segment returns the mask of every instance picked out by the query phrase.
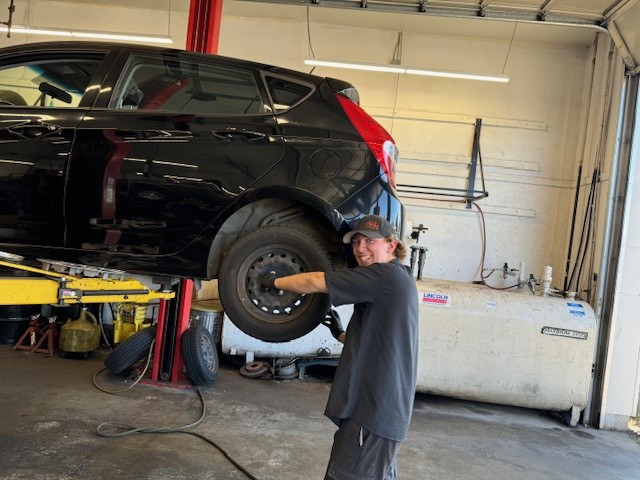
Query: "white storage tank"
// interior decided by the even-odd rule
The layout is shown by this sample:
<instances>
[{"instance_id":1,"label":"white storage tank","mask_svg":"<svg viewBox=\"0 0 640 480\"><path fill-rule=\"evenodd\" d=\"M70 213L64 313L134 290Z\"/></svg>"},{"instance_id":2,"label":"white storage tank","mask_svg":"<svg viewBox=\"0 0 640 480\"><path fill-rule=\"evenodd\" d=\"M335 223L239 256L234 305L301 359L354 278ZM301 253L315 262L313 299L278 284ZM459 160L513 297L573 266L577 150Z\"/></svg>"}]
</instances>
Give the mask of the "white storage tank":
<instances>
[{"instance_id":1,"label":"white storage tank","mask_svg":"<svg viewBox=\"0 0 640 480\"><path fill-rule=\"evenodd\" d=\"M550 296L533 295L528 288L521 290L494 290L485 286L438 280L417 281L420 305L420 340L417 391L465 399L562 412L571 412L571 425L577 423L579 413L587 404L594 352L596 319L592 308L585 302Z\"/></svg>"}]
</instances>

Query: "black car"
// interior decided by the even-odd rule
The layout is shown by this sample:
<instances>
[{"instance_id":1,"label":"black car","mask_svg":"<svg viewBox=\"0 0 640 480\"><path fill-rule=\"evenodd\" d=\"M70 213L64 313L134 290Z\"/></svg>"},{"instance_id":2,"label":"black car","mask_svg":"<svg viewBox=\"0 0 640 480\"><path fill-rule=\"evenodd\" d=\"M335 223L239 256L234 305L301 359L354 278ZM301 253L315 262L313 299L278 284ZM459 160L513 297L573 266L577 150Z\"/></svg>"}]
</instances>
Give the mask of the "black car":
<instances>
[{"instance_id":1,"label":"black car","mask_svg":"<svg viewBox=\"0 0 640 480\"><path fill-rule=\"evenodd\" d=\"M274 297L260 291L258 277L271 270L281 274L346 267L348 255L340 238L362 215L373 213L387 217L400 231L404 210L395 193L396 146L389 134L358 105L358 93L351 83L232 58L150 46L75 42L53 42L0 48L0 250L33 258L45 258L150 275L217 279L225 312L244 332L266 341L287 341L311 331L323 317L329 299L324 295Z\"/></svg>"}]
</instances>

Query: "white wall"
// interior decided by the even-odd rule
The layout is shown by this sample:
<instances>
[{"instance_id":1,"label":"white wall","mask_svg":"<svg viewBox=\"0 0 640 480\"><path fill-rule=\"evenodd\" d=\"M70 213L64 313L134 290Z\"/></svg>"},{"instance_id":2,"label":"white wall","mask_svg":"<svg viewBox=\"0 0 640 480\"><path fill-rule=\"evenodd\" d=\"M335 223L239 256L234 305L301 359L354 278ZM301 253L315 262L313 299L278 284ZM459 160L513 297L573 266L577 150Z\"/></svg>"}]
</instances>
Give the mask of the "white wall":
<instances>
[{"instance_id":1,"label":"white wall","mask_svg":"<svg viewBox=\"0 0 640 480\"><path fill-rule=\"evenodd\" d=\"M582 166L572 265L579 248L579 240L593 172L597 170L596 199L592 207L593 227L588 236L579 294L596 308L603 300L595 297L600 269L599 260L604 238L623 71L622 63L607 35L599 35L592 44L576 45L546 44L516 37L507 58L508 40L430 35L413 31L404 33L402 64L445 69L501 73L506 60L505 72L511 79L508 84L489 84L324 68L316 68L314 73L350 80L360 91L363 107L376 117L393 135L400 149L399 183L465 188L476 116L483 119L481 146L489 197L478 202L485 214L487 237L486 268L499 268L507 261L512 268L524 260L527 272L539 277L544 264L554 266L554 287L563 286L578 167ZM604 403L593 407L601 411L602 428L624 428L638 406L640 332L633 315L640 308L637 280L631 281L633 267L639 264L638 235L629 234L626 241L624 266L614 317ZM478 280L482 242L479 212L456 203L404 197L410 222L429 227L426 277L463 281ZM275 20L232 14L224 17L219 53L305 70L303 58L309 56L307 26L303 8ZM310 21L312 47L316 57L390 63L399 31L362 28ZM504 280L496 273L487 281L498 286L514 283L515 277ZM260 42L245 40L258 37Z\"/></svg>"},{"instance_id":2,"label":"white wall","mask_svg":"<svg viewBox=\"0 0 640 480\"><path fill-rule=\"evenodd\" d=\"M139 0L131 2L99 0L93 1L81 1L24 0L15 3L15 12L12 20L14 25L30 27L79 30L95 32L124 33L153 36L171 36L174 41L173 46L180 48L185 47L188 18L189 0L174 0L170 2L166 0ZM9 39L5 33L0 34L0 47L44 41L74 40L70 38L38 35L23 35L14 30ZM0 7L0 21L6 22L8 18L7 9Z\"/></svg>"},{"instance_id":3,"label":"white wall","mask_svg":"<svg viewBox=\"0 0 640 480\"><path fill-rule=\"evenodd\" d=\"M596 189L598 197L593 208L594 226L588 238L588 249L580 286L580 296L598 306L603 300L595 297L598 283L592 278L600 272L599 259L603 241L623 69L610 38L601 34L591 45L550 45L516 37L507 60L508 41L404 32L402 64L500 74L507 59L505 72L512 80L505 85L316 68L314 73L346 79L358 87L364 108L375 116L393 135L400 149L399 183L465 188L476 116L483 119L481 146L489 198L478 202L485 213L487 236L486 267L500 268L505 261L515 268L521 260L527 264L526 272L539 277L543 264L554 266L554 285L562 289L578 167L582 166L573 255L578 254L581 225L587 209L586 201L595 169L599 172ZM633 313L639 311L638 281L633 279L633 269L639 262L638 242L640 222L636 221L630 228L627 240L607 365L607 383L603 404L591 408L601 409L601 428L623 428L637 409L640 332ZM481 223L477 211L452 202L435 202L403 196L411 222L429 227L426 277L464 281L477 280L481 253ZM304 70L303 58L309 55L305 9L269 20L242 15L235 9L223 20L220 53ZM362 28L310 21L312 46L316 57L388 63L393 57L398 31ZM629 218L637 218L640 193L636 193ZM504 282L498 273L487 280L498 285L511 284L513 277ZM258 43L245 38L261 38Z\"/></svg>"},{"instance_id":4,"label":"white wall","mask_svg":"<svg viewBox=\"0 0 640 480\"><path fill-rule=\"evenodd\" d=\"M433 36L412 32L404 32L402 64L437 68L500 74L507 58L505 73L512 78L507 85L317 67L313 73L349 80L359 89L363 107L377 118L393 135L400 149L399 183L460 188L465 188L471 154L475 117L482 118L481 148L489 197L479 202L485 214L487 233L486 268L501 268L505 262L516 268L521 260L527 264L526 271L539 277L543 265L552 264L559 278L564 266L568 223L575 179L575 168L590 52L588 47L553 46L514 42L508 57L509 41L458 37ZM421 223L428 227L428 252L425 273L428 277L464 281L477 280L481 255L481 228L478 211L459 204L429 201L405 196L403 200L408 210L408 218L415 226ZM306 22L303 15L299 18L270 19L224 16L219 52L304 70L303 58L308 55ZM389 63L393 57L398 32L310 22L312 45L316 57ZM503 286L500 274L490 278ZM248 45L247 37L262 39ZM481 186L479 173L475 186Z\"/></svg>"}]
</instances>

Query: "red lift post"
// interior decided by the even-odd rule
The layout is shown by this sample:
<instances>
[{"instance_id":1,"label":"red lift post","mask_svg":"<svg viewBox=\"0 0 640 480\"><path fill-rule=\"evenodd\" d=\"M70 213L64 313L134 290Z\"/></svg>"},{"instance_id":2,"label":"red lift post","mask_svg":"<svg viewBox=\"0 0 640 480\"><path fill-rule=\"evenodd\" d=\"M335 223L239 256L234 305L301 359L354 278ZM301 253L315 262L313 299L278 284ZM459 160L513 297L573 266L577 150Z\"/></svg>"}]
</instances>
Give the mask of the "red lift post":
<instances>
[{"instance_id":1,"label":"red lift post","mask_svg":"<svg viewBox=\"0 0 640 480\"><path fill-rule=\"evenodd\" d=\"M187 34L186 49L190 51L206 53L217 53L218 49L223 0L191 0Z\"/></svg>"}]
</instances>

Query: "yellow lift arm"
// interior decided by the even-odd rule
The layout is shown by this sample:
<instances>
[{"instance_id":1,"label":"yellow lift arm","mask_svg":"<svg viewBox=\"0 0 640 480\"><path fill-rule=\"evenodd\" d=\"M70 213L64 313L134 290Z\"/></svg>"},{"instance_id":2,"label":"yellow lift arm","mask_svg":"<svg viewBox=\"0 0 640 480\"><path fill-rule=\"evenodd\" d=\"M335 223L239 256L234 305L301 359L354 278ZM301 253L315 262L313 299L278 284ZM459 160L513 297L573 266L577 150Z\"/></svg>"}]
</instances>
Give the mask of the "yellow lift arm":
<instances>
[{"instance_id":1,"label":"yellow lift arm","mask_svg":"<svg viewBox=\"0 0 640 480\"><path fill-rule=\"evenodd\" d=\"M0 261L0 266L4 266L43 275L43 277L0 277L0 305L29 305L36 304L67 305L81 303L146 303L155 299L172 299L176 293L172 291L152 291L140 281L133 279L82 278L4 261Z\"/></svg>"}]
</instances>

